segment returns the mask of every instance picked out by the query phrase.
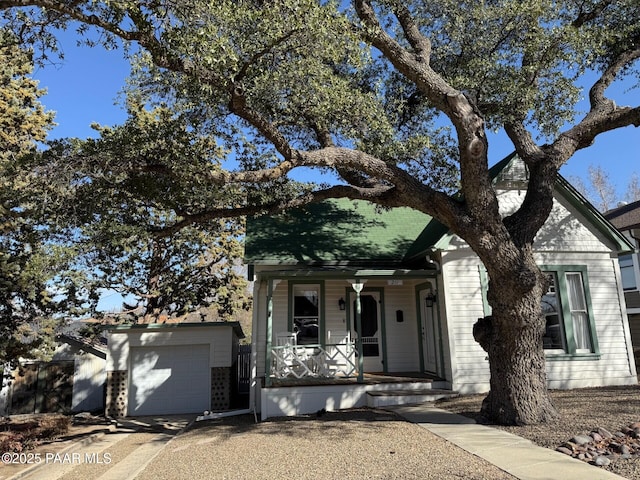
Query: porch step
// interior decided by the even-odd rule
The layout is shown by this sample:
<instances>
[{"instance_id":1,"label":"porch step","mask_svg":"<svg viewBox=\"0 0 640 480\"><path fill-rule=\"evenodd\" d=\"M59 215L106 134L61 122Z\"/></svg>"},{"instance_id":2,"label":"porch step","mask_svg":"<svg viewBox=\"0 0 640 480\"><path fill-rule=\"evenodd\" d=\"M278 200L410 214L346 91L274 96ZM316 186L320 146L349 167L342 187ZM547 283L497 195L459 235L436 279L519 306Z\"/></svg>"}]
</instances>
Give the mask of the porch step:
<instances>
[{"instance_id":1,"label":"porch step","mask_svg":"<svg viewBox=\"0 0 640 480\"><path fill-rule=\"evenodd\" d=\"M432 389L419 390L413 389L392 390L372 391L367 392L367 406L375 408L380 407L402 405L417 404L436 401L445 398L452 398L460 395L452 390L436 389Z\"/></svg>"}]
</instances>

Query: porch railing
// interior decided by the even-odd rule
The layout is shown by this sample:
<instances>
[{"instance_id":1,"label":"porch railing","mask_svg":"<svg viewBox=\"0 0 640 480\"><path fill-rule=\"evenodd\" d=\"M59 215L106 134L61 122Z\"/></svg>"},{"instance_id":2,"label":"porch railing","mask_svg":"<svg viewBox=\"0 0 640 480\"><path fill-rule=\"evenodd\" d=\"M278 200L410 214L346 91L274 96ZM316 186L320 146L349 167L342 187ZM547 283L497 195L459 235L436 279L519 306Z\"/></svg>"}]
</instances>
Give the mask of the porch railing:
<instances>
[{"instance_id":1,"label":"porch railing","mask_svg":"<svg viewBox=\"0 0 640 480\"><path fill-rule=\"evenodd\" d=\"M338 344L314 345L303 345L289 344L272 347L272 355L271 376L277 378L295 378L299 379L307 377L330 378L339 376L346 377L355 376L357 372L356 350L353 342L349 341Z\"/></svg>"}]
</instances>

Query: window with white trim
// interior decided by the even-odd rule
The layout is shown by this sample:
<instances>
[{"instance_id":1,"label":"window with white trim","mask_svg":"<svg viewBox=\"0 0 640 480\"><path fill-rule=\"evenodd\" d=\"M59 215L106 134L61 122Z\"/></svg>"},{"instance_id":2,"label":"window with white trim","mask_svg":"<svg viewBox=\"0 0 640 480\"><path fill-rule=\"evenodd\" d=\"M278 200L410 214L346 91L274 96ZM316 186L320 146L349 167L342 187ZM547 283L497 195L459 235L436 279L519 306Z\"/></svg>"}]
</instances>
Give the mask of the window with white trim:
<instances>
[{"instance_id":1,"label":"window with white trim","mask_svg":"<svg viewBox=\"0 0 640 480\"><path fill-rule=\"evenodd\" d=\"M588 287L586 275L586 268L580 267L558 267L558 270L545 269L549 282L549 286L542 298L542 312L546 320L545 332L543 338L543 346L547 354L587 354L596 352L594 325L588 294Z\"/></svg>"}]
</instances>

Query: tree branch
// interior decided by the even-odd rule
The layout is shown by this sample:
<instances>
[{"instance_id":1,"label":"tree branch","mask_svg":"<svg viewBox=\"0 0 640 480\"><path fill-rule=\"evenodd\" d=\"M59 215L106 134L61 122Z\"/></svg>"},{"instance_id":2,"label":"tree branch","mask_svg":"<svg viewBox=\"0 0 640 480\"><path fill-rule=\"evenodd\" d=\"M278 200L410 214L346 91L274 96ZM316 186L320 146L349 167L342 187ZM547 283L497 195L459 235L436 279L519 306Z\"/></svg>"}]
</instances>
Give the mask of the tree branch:
<instances>
[{"instance_id":1,"label":"tree branch","mask_svg":"<svg viewBox=\"0 0 640 480\"><path fill-rule=\"evenodd\" d=\"M295 34L299 32L299 30L295 29L289 32L281 37L275 40L252 56L249 60L246 61L235 76L233 80L235 82L241 82L246 75L251 65L256 62L262 57L269 53L273 48L285 42Z\"/></svg>"},{"instance_id":2,"label":"tree branch","mask_svg":"<svg viewBox=\"0 0 640 480\"><path fill-rule=\"evenodd\" d=\"M429 39L421 34L417 25L416 25L410 12L406 6L400 2L396 2L393 8L395 14L401 26L406 37L410 44L416 52L416 58L419 62L423 62L429 64L431 52L431 43Z\"/></svg>"},{"instance_id":3,"label":"tree branch","mask_svg":"<svg viewBox=\"0 0 640 480\"><path fill-rule=\"evenodd\" d=\"M375 12L368 0L354 0L356 11L364 26L364 36L374 47L381 51L387 60L425 95L432 105L447 115L457 130L460 157L462 188L467 203L479 218L489 212L499 219L497 200L491 188L488 174L487 143L484 127L484 121L476 105L463 94L450 85L429 66L429 58L413 55L408 52L381 27ZM409 42L424 53L428 52L430 48L417 29L410 17L410 13L404 7L397 7L395 13L408 38Z\"/></svg>"},{"instance_id":4,"label":"tree branch","mask_svg":"<svg viewBox=\"0 0 640 480\"><path fill-rule=\"evenodd\" d=\"M521 122L512 122L505 124L505 130L508 136L514 145L516 150L520 157L525 163L529 164L543 159L543 151L536 143L530 133Z\"/></svg>"},{"instance_id":5,"label":"tree branch","mask_svg":"<svg viewBox=\"0 0 640 480\"><path fill-rule=\"evenodd\" d=\"M0 9L6 9L20 7L38 7L58 12L82 23L98 27L123 39L129 41L136 41L140 39L140 32L123 30L118 26L103 20L95 15L87 14L76 8L80 2L67 2L47 0L0 0Z\"/></svg>"},{"instance_id":6,"label":"tree branch","mask_svg":"<svg viewBox=\"0 0 640 480\"><path fill-rule=\"evenodd\" d=\"M609 65L590 89L589 96L591 109L581 121L566 132L562 133L553 145L554 150L561 154L557 155L558 167L574 154L577 150L589 147L594 141L597 135L623 127L633 125L640 128L640 106L630 106L620 107L616 105L614 101L605 97L605 91L613 82L619 72L640 58L640 38L636 38L632 43L636 48L624 51L613 58Z\"/></svg>"},{"instance_id":7,"label":"tree branch","mask_svg":"<svg viewBox=\"0 0 640 480\"><path fill-rule=\"evenodd\" d=\"M390 186L371 189L342 185L337 185L324 190L306 193L293 199L265 205L249 205L240 207L224 208L216 208L185 216L181 221L169 226L151 230L157 238L169 237L187 226L208 221L219 218L229 218L262 214L275 214L280 213L288 209L298 207L332 198L346 198L366 200L390 207L403 205L392 194L394 188Z\"/></svg>"},{"instance_id":8,"label":"tree branch","mask_svg":"<svg viewBox=\"0 0 640 480\"><path fill-rule=\"evenodd\" d=\"M604 95L605 91L614 81L618 73L628 65L640 58L640 38L636 38L632 43L638 48L622 52L612 60L600 77L591 88L589 93L589 97L592 111L597 111L603 108L607 108L612 103Z\"/></svg>"},{"instance_id":9,"label":"tree branch","mask_svg":"<svg viewBox=\"0 0 640 480\"><path fill-rule=\"evenodd\" d=\"M585 11L581 10L577 17L572 23L574 27L578 28L586 23L595 19L614 1L612 0L607 0L595 5L591 10Z\"/></svg>"},{"instance_id":10,"label":"tree branch","mask_svg":"<svg viewBox=\"0 0 640 480\"><path fill-rule=\"evenodd\" d=\"M403 16L408 15L408 11L402 12L399 6L399 14L402 15L405 26L422 55L414 56L408 52L382 28L370 3L366 0L355 0L356 11L365 27L363 34L365 38L387 58L402 74L415 83L420 90L424 93L435 106L451 117L452 113L446 97L460 94L450 86L430 68L429 63L430 58L423 56L430 51L430 46L424 44L425 39L416 38L419 32L414 32L415 25Z\"/></svg>"},{"instance_id":11,"label":"tree branch","mask_svg":"<svg viewBox=\"0 0 640 480\"><path fill-rule=\"evenodd\" d=\"M268 140L272 143L278 152L283 156L285 160L293 160L294 152L287 140L275 125L255 110L251 109L247 104L243 88L241 83L232 83L229 88L230 98L228 106L230 111L246 121Z\"/></svg>"}]
</instances>

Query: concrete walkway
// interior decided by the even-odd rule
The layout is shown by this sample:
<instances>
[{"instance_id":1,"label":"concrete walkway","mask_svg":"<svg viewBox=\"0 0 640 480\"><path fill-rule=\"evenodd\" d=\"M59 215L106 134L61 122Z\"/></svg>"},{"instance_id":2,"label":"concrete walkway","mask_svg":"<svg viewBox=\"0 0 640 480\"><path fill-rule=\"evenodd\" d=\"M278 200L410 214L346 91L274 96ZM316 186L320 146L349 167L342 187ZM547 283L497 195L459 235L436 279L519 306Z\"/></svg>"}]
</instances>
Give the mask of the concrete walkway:
<instances>
[{"instance_id":1,"label":"concrete walkway","mask_svg":"<svg viewBox=\"0 0 640 480\"><path fill-rule=\"evenodd\" d=\"M555 451L535 445L531 441L495 428L477 424L472 419L437 408L429 404L420 405L384 407L396 413L473 454L484 459L510 474L522 480L604 480L623 479L623 477Z\"/></svg>"}]
</instances>

